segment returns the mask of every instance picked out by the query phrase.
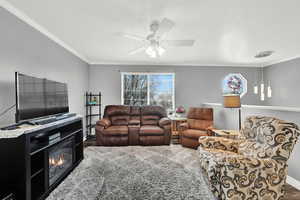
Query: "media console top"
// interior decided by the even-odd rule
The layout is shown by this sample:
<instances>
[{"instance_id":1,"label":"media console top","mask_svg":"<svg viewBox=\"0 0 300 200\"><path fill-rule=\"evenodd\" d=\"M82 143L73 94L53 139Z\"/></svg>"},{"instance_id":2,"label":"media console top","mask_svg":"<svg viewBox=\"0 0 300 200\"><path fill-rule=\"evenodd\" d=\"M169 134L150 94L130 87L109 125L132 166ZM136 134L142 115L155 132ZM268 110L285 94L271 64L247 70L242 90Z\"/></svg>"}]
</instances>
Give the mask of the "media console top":
<instances>
[{"instance_id":1,"label":"media console top","mask_svg":"<svg viewBox=\"0 0 300 200\"><path fill-rule=\"evenodd\" d=\"M47 124L41 125L33 125L27 124L19 125L18 128L11 130L0 130L0 139L9 138L16 138L22 135L27 134L44 129L54 126L58 125L71 121L83 118L79 115L75 115L77 116L74 116L56 121Z\"/></svg>"}]
</instances>

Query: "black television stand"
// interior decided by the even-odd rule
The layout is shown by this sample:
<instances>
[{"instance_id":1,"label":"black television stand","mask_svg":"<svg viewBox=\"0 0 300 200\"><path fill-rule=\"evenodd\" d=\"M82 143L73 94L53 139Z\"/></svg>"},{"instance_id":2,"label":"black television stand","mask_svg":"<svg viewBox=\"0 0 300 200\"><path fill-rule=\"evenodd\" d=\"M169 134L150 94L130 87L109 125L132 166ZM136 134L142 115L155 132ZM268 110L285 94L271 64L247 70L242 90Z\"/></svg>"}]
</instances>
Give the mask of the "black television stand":
<instances>
[{"instance_id":1,"label":"black television stand","mask_svg":"<svg viewBox=\"0 0 300 200\"><path fill-rule=\"evenodd\" d=\"M16 124L15 124L5 127L1 128L0 130L13 130L20 129L22 126L27 125L32 126L36 125L35 123L28 121L22 121L24 122L20 122Z\"/></svg>"},{"instance_id":2,"label":"black television stand","mask_svg":"<svg viewBox=\"0 0 300 200\"><path fill-rule=\"evenodd\" d=\"M73 117L77 116L76 115L75 113L65 113L67 114L62 114L54 116L37 119L33 120L24 121L5 127L1 128L0 130L16 130L22 128L22 127L27 125L31 126L38 125L45 125L51 123L56 122L60 120L67 119Z\"/></svg>"},{"instance_id":3,"label":"black television stand","mask_svg":"<svg viewBox=\"0 0 300 200\"><path fill-rule=\"evenodd\" d=\"M83 135L82 118L78 116L75 117L66 119L50 124L37 126L33 126L31 130L19 128L20 135L7 137L11 131L0 131L0 158L1 162L0 167L0 184L2 188L0 190L0 197L12 193L17 200L44 200L50 192L67 177L70 172L83 160ZM12 131L12 135L17 131Z\"/></svg>"},{"instance_id":4,"label":"black television stand","mask_svg":"<svg viewBox=\"0 0 300 200\"><path fill-rule=\"evenodd\" d=\"M64 114L56 116L56 119L60 120L65 119L76 116L76 114L74 113L67 113L65 114Z\"/></svg>"},{"instance_id":5,"label":"black television stand","mask_svg":"<svg viewBox=\"0 0 300 200\"><path fill-rule=\"evenodd\" d=\"M44 118L30 121L30 123L32 123L36 125L43 125L55 122L61 120L69 118L76 116L76 114L74 113L65 113L67 114L62 114L54 116Z\"/></svg>"}]
</instances>

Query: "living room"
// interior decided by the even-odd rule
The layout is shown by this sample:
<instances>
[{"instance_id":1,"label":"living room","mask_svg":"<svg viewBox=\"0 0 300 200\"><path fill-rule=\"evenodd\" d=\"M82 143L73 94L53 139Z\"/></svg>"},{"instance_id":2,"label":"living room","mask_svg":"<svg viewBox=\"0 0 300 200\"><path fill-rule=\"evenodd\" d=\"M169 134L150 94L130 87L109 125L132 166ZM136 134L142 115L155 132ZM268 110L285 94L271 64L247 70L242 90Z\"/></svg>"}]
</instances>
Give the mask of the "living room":
<instances>
[{"instance_id":1,"label":"living room","mask_svg":"<svg viewBox=\"0 0 300 200\"><path fill-rule=\"evenodd\" d=\"M50 159L46 167L31 171L31 178L37 181L29 184L17 184L19 177L1 183L5 189L0 195L0 199L199 199L300 199L300 176L298 172L300 147L297 141L299 130L290 124L300 124L300 107L297 89L300 59L298 1L292 0L287 2L266 0L244 1L231 0L225 2L200 0L187 3L183 1L109 1L75 2L67 0L46 2L34 1L1 0L0 5L0 25L1 29L0 46L0 127L6 129L0 131L0 152L1 161L10 159L6 149L20 149L20 155L10 155L24 160L26 175L32 166L50 155L52 146L65 138L73 138L74 149L73 165L53 183L43 177L51 171L47 169L51 163L57 165L67 157L61 157L57 162ZM60 127L59 120L48 124L30 121L51 114L30 113L30 117L22 114L22 78L42 79L45 90L47 80L61 84L65 88L69 115L60 117L60 121L74 123L67 127ZM234 153L225 150L233 132L238 132L238 137L247 137L247 129L257 119L257 127L251 129L257 141L246 149L252 153L263 149L264 157L249 154L240 143ZM31 133L18 135L24 126L28 132L32 126L46 127L49 134L49 150L42 153L46 147L27 151L27 146L18 140L23 137L32 142L44 141L43 135L36 134L31 138ZM255 174L248 173L248 177L238 176L248 170L237 168L238 174L229 169L236 167L231 159L228 167L224 162L232 158L241 158L241 163L250 169L260 161L272 169L256 167ZM113 117L127 121L126 135L119 136L120 128L112 134L104 131L114 123ZM154 122L169 134L167 138L157 139L161 133L147 136L154 128L141 131L143 124L152 126ZM85 94L101 94L92 109L92 113L87 113L87 100ZM207 136L198 133L190 140L185 128L189 129L194 126L202 131L203 123L209 123L205 129ZM8 176L8 168L21 163L2 164L1 178ZM271 136L264 129L269 119L277 135ZM222 143L223 147L212 144L213 150L209 150L210 139ZM58 109L52 111L51 115L66 112ZM22 143L25 149L15 147L16 142ZM26 183L27 179L22 171L18 173ZM225 180L213 173L216 168ZM32 94L25 102L32 101L36 98ZM203 117L210 122L196 122ZM274 153L271 163L264 163ZM29 123L20 128L17 122ZM91 121L87 120L89 114L95 114ZM133 115L139 121L130 123ZM48 129L51 124L57 126L52 130ZM287 129L295 131L291 137ZM138 138L127 136L131 132ZM283 149L276 149L279 142ZM32 108L40 107L33 103ZM26 151L30 157L24 156ZM270 148L277 151L269 152ZM121 106L115 108L109 105Z\"/></svg>"}]
</instances>

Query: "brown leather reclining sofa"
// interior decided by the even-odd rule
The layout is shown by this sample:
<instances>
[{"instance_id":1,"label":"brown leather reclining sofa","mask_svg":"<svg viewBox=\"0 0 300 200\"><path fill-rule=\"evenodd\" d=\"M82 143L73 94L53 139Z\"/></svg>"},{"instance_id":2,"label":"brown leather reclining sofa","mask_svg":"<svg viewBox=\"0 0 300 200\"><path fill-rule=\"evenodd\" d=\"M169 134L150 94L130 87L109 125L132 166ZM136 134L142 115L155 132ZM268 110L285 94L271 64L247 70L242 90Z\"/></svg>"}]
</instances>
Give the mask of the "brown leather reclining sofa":
<instances>
[{"instance_id":1,"label":"brown leather reclining sofa","mask_svg":"<svg viewBox=\"0 0 300 200\"><path fill-rule=\"evenodd\" d=\"M96 127L96 135L97 145L106 146L115 146L138 145L169 145L171 138L171 121L167 117L165 109L159 106L134 106L114 105L110 105L105 107L104 115L103 119L97 122Z\"/></svg>"}]
</instances>

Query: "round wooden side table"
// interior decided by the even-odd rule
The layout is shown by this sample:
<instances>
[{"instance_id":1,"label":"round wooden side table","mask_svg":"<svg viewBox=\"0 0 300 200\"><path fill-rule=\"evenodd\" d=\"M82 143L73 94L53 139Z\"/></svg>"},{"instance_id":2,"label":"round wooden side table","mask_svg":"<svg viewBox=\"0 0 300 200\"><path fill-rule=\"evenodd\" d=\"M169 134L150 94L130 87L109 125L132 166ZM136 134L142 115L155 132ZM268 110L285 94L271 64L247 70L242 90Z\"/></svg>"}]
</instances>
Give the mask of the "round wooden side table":
<instances>
[{"instance_id":1,"label":"round wooden side table","mask_svg":"<svg viewBox=\"0 0 300 200\"><path fill-rule=\"evenodd\" d=\"M183 123L187 122L187 118L185 117L179 117L173 116L169 116L170 121L171 119L171 123L172 139L172 143L175 144L179 144L179 125Z\"/></svg>"}]
</instances>

